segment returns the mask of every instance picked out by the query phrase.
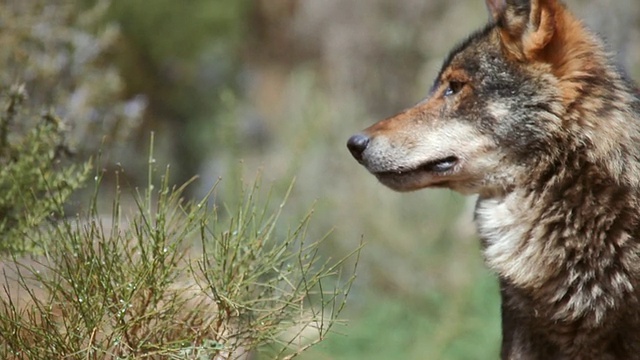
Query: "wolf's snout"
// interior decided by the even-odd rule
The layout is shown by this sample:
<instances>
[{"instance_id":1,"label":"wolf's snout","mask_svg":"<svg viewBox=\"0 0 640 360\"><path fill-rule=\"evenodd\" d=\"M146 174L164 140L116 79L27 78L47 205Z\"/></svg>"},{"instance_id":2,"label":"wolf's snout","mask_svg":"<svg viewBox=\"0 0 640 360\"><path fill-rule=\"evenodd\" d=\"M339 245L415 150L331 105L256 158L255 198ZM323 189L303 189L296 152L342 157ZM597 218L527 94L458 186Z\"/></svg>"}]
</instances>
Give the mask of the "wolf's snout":
<instances>
[{"instance_id":1,"label":"wolf's snout","mask_svg":"<svg viewBox=\"0 0 640 360\"><path fill-rule=\"evenodd\" d=\"M366 135L362 134L356 134L349 138L348 143L347 141L347 146L353 156L356 160L361 161L363 153L369 144L370 140Z\"/></svg>"}]
</instances>

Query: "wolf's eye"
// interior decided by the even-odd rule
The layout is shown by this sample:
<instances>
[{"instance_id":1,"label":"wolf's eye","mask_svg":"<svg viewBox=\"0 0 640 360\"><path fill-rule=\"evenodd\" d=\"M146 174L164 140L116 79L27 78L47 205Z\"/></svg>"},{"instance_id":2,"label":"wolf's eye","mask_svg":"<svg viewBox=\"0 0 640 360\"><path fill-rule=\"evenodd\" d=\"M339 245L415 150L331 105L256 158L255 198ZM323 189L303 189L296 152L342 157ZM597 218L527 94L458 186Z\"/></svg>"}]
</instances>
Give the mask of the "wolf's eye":
<instances>
[{"instance_id":1,"label":"wolf's eye","mask_svg":"<svg viewBox=\"0 0 640 360\"><path fill-rule=\"evenodd\" d=\"M459 81L449 81L448 86L444 92L444 96L449 96L457 94L464 86L464 83Z\"/></svg>"}]
</instances>

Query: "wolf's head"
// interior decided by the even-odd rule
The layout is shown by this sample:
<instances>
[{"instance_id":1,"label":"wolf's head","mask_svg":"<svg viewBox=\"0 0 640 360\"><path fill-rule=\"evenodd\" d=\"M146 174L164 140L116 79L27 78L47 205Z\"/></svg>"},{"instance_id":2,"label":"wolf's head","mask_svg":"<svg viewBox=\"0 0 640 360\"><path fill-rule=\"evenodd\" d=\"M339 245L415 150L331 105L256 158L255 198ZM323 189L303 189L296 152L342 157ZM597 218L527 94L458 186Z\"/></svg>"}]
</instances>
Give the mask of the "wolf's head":
<instances>
[{"instance_id":1,"label":"wolf's head","mask_svg":"<svg viewBox=\"0 0 640 360\"><path fill-rule=\"evenodd\" d=\"M604 130L594 119L605 116L615 101L628 104L630 100L615 92L621 82L616 72L612 69L599 41L557 0L486 0L491 22L452 50L436 79L427 99L397 115L379 122L350 138L347 145L353 156L384 184L398 191L409 191L427 187L446 187L465 193L493 194L507 190L532 176L542 176L539 163L551 164L558 156L569 151L580 151L580 147L591 148L594 138ZM615 146L616 136L610 136L610 147Z\"/></svg>"}]
</instances>

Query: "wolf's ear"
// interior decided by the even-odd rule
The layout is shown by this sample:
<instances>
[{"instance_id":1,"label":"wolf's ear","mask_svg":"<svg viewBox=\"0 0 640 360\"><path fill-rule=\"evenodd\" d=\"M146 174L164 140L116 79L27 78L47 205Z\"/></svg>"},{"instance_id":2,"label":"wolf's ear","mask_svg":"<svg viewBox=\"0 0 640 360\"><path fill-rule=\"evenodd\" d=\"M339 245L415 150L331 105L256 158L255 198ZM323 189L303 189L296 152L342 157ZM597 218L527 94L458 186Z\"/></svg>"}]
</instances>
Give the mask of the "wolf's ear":
<instances>
[{"instance_id":1,"label":"wolf's ear","mask_svg":"<svg viewBox=\"0 0 640 360\"><path fill-rule=\"evenodd\" d=\"M486 0L486 5L489 12L490 19L497 22L500 16L504 11L506 7L506 1L504 0Z\"/></svg>"},{"instance_id":2,"label":"wolf's ear","mask_svg":"<svg viewBox=\"0 0 640 360\"><path fill-rule=\"evenodd\" d=\"M556 0L502 0L505 4L502 11L498 16L496 20L500 29L502 43L509 52L517 58L522 60L535 58L538 54L544 50L554 36L556 30L555 15L560 6ZM500 5L501 1L497 0L487 0L488 4ZM495 8L490 5L490 9Z\"/></svg>"}]
</instances>

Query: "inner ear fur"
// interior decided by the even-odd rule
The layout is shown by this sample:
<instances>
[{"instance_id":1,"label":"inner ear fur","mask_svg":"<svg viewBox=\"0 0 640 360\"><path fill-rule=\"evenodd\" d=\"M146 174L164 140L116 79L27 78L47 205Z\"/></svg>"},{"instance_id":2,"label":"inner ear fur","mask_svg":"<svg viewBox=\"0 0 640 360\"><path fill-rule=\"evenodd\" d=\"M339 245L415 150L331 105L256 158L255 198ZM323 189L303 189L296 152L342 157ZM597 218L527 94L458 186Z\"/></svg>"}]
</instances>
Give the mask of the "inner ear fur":
<instances>
[{"instance_id":1,"label":"inner ear fur","mask_svg":"<svg viewBox=\"0 0 640 360\"><path fill-rule=\"evenodd\" d=\"M581 22L570 13L559 0L486 0L488 9L496 24L502 48L506 55L515 61L535 63L539 62L550 65L552 71L559 81L558 85L561 91L564 102L568 104L580 95L581 83L574 78L593 72L604 61L599 42L586 29Z\"/></svg>"},{"instance_id":2,"label":"inner ear fur","mask_svg":"<svg viewBox=\"0 0 640 360\"><path fill-rule=\"evenodd\" d=\"M506 1L504 0L486 0L486 5L489 12L489 18L495 22L497 22L501 15L504 11L506 6Z\"/></svg>"},{"instance_id":3,"label":"inner ear fur","mask_svg":"<svg viewBox=\"0 0 640 360\"><path fill-rule=\"evenodd\" d=\"M555 0L487 0L487 6L491 15L496 22L500 30L501 43L509 54L520 61L537 59L551 41L556 31L556 16L558 11L562 11L563 7Z\"/></svg>"}]
</instances>

